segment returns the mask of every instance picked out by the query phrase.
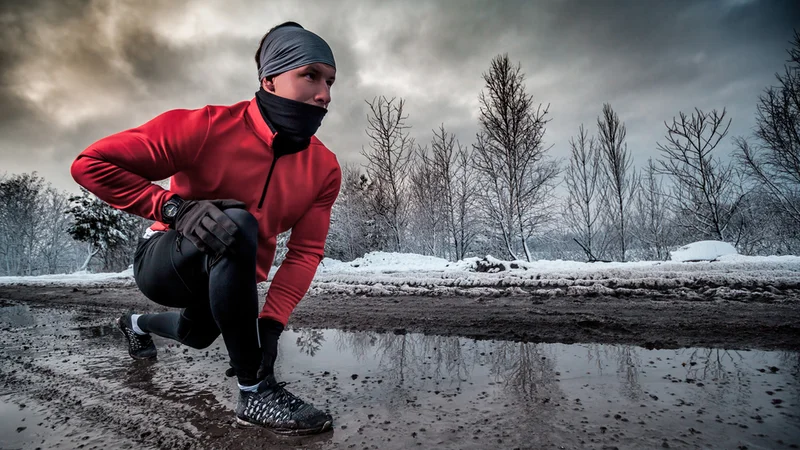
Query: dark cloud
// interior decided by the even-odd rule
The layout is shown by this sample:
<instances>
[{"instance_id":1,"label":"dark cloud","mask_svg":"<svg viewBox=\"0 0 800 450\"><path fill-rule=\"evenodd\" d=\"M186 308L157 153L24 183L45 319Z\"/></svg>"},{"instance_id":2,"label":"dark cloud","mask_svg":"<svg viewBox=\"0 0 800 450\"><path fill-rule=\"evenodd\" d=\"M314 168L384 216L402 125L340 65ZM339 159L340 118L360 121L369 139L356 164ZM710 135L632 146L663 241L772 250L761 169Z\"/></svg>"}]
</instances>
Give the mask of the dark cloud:
<instances>
[{"instance_id":1,"label":"dark cloud","mask_svg":"<svg viewBox=\"0 0 800 450\"><path fill-rule=\"evenodd\" d=\"M378 95L404 98L412 134L421 145L429 143L433 130L443 123L466 146L474 141L478 95L483 86L482 76L494 56L505 53L522 67L528 88L536 101L551 105L551 119L546 138L556 156L566 156L568 139L583 122L591 132L604 102L610 102L628 127L629 144L639 164L654 153L656 142L663 137L663 121L694 107L727 109L734 121L731 134L745 134L752 125L757 96L782 68L793 25L800 22L800 8L791 0L683 0L661 1L619 0L568 0L547 2L472 0L415 1L410 3L346 0L340 2L229 0L225 2L134 0L111 2L30 0L0 3L0 156L4 169L38 171L62 187L72 187L67 166L77 153L98 138L139 124L168 109L201 107L206 104L227 104L249 99L258 87L253 55L261 36L273 25L292 19L324 37L335 51L338 72L333 101L319 136L346 162L360 162L359 152L367 144L365 132L367 101Z\"/></svg>"}]
</instances>

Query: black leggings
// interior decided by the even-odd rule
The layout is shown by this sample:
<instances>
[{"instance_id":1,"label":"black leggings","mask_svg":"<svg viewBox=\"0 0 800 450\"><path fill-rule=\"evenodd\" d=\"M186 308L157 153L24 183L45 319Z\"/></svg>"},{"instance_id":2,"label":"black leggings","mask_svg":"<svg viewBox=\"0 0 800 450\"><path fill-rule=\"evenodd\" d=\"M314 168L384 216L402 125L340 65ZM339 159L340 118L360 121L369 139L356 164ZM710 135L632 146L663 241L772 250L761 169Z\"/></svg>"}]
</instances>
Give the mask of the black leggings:
<instances>
[{"instance_id":1,"label":"black leggings","mask_svg":"<svg viewBox=\"0 0 800 450\"><path fill-rule=\"evenodd\" d=\"M145 314L138 318L138 326L144 331L177 341L191 347L201 349L210 346L221 333L240 384L249 385L255 384L262 358L257 329L258 305L256 282L256 263L258 224L253 215L242 209L228 209L224 211L238 227L233 250L211 265L212 258L201 252L189 241L173 230L158 233L148 239L140 240L134 259L134 277L139 288L146 297L161 305L182 308L180 312L169 312L157 314Z\"/></svg>"}]
</instances>

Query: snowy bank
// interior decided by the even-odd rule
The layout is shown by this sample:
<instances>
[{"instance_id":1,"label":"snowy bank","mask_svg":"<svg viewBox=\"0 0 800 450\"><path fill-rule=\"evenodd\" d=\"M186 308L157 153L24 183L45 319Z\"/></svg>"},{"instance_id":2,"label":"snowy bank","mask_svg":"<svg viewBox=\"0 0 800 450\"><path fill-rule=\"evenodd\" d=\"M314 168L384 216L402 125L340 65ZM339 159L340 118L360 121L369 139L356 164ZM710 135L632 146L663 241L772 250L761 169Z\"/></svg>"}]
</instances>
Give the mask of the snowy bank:
<instances>
[{"instance_id":1,"label":"snowy bank","mask_svg":"<svg viewBox=\"0 0 800 450\"><path fill-rule=\"evenodd\" d=\"M643 296L667 293L671 295L686 296L701 294L705 297L717 295L727 298L779 295L800 288L800 257L794 256L755 257L732 254L717 257L714 261L697 262L653 261L632 262L590 263L570 261L502 261L492 257L470 258L453 263L438 258L392 253L375 252L351 262L343 262L325 258L309 291L313 295L333 294L382 296L403 295L424 295L495 296L515 294L550 295L600 295Z\"/></svg>"},{"instance_id":2,"label":"snowy bank","mask_svg":"<svg viewBox=\"0 0 800 450\"><path fill-rule=\"evenodd\" d=\"M686 298L743 298L800 297L800 256L773 256L763 257L728 254L716 256L714 261L693 262L659 261L592 263L569 261L503 261L489 256L453 262L438 258L414 254L373 252L348 263L325 257L309 290L309 295L358 295L381 296L407 295L430 296L498 296L524 294L536 296L590 296L603 295L626 296L676 296ZM113 287L135 285L130 269L119 274L93 274L83 273L29 277L0 277L0 285L47 285ZM268 288L269 281L258 286L262 292ZM697 258L699 249L694 248L690 257ZM272 268L270 280L276 271Z\"/></svg>"},{"instance_id":3,"label":"snowy bank","mask_svg":"<svg viewBox=\"0 0 800 450\"><path fill-rule=\"evenodd\" d=\"M58 274L34 276L20 276L0 277L0 285L25 285L40 286L44 285L63 286L95 286L99 287L110 286L120 286L135 285L132 266L124 271L117 273L93 273L86 271L80 271L69 274Z\"/></svg>"}]
</instances>

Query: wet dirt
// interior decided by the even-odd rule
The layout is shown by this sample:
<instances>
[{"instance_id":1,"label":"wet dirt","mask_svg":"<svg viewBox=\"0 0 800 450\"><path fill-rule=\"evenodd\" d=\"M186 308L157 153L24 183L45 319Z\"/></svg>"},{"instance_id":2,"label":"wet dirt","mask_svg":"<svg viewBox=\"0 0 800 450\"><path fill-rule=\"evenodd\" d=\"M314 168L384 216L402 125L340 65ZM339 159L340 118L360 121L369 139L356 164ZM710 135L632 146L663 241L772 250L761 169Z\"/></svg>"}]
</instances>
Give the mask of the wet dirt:
<instances>
[{"instance_id":1,"label":"wet dirt","mask_svg":"<svg viewBox=\"0 0 800 450\"><path fill-rule=\"evenodd\" d=\"M738 350L702 347L648 349L631 344L545 343L413 333L390 308L384 313L399 321L383 332L301 327L326 313L309 313L320 301L305 304L306 311L281 338L277 373L292 391L335 415L335 430L320 436L300 439L276 438L265 430L234 427L235 382L223 375L229 363L221 338L206 350L196 350L154 337L159 353L157 361L134 361L127 356L124 339L112 324L119 312L130 307L154 309L129 292L110 302L104 290L93 295L69 289L64 299L53 301L61 292L54 290L35 301L0 299L0 448L210 448L215 449L290 448L349 449L466 448L797 448L800 443L800 356L789 337L769 340L772 350ZM770 317L750 312L766 324Z\"/></svg>"},{"instance_id":2,"label":"wet dirt","mask_svg":"<svg viewBox=\"0 0 800 450\"><path fill-rule=\"evenodd\" d=\"M290 325L303 328L333 328L351 331L404 332L540 343L594 343L629 344L651 349L693 347L775 350L800 350L800 297L793 295L771 298L755 294L746 300L733 300L697 294L686 299L659 297L654 299L637 297L508 295L479 297L415 296L374 297L363 295L324 295L308 296L297 306L290 319ZM168 310L148 300L134 287L77 287L0 285L0 301L14 301L63 309L79 308L115 316L126 310L147 311ZM265 292L261 286L261 299Z\"/></svg>"}]
</instances>

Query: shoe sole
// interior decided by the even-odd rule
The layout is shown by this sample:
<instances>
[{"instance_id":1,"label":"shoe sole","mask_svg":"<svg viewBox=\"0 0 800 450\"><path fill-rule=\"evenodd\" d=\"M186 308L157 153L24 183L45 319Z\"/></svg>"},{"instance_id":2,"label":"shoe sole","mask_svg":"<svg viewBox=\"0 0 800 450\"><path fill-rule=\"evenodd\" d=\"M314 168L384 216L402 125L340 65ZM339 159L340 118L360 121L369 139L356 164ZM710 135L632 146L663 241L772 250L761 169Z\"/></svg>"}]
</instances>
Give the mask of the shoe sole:
<instances>
[{"instance_id":1,"label":"shoe sole","mask_svg":"<svg viewBox=\"0 0 800 450\"><path fill-rule=\"evenodd\" d=\"M283 436L305 436L323 433L332 429L332 421L326 421L321 427L305 429L287 429L273 428L249 422L236 416L236 420L237 424L247 427L259 427L264 428L275 434Z\"/></svg>"},{"instance_id":2,"label":"shoe sole","mask_svg":"<svg viewBox=\"0 0 800 450\"><path fill-rule=\"evenodd\" d=\"M137 356L130 352L130 342L128 337L122 325L120 317L115 320L117 326L120 330L125 338L128 345L129 350L129 354L133 359L142 360L151 360L157 358L157 353L150 357Z\"/></svg>"}]
</instances>

